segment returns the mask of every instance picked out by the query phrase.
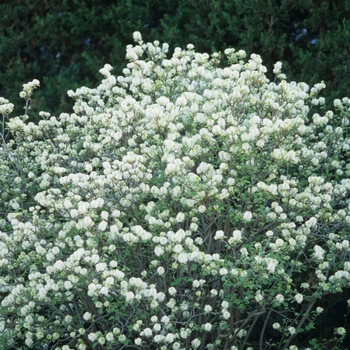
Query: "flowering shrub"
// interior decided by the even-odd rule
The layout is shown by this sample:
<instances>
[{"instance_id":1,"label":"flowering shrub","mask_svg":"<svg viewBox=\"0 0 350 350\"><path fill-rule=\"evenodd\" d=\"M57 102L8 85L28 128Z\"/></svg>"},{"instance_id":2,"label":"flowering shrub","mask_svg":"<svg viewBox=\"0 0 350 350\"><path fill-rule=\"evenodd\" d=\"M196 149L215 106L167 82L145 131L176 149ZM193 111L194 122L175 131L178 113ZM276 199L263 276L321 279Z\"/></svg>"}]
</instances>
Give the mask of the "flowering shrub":
<instances>
[{"instance_id":1,"label":"flowering shrub","mask_svg":"<svg viewBox=\"0 0 350 350\"><path fill-rule=\"evenodd\" d=\"M134 35L137 46L127 46L128 68L117 78L110 73L112 67L107 65L100 71L105 77L96 89L81 88L67 93L75 100L74 113L51 117L49 113L41 112L42 119L37 125L26 122L30 98L39 81L26 84L21 96L26 101L25 116L7 119L13 107L5 98L0 100L3 123L1 152L0 237L0 333L5 348L42 349L260 349L269 347L283 349L339 347L346 336L346 328L336 327L333 335L321 341L308 337L323 310L320 304L330 294L342 293L350 284L349 240L350 224L349 202L350 165L345 162L350 146L348 133L350 99L334 101L335 111L323 111L324 98L317 96L324 84L318 84L310 89L305 83L286 82L279 62L275 66L276 82L269 82L259 56L253 55L246 61L244 51L225 50L231 65L222 69L219 64L220 53L200 54L190 45L184 50L176 48L171 58L166 58L168 46L143 42L137 31Z\"/></svg>"}]
</instances>

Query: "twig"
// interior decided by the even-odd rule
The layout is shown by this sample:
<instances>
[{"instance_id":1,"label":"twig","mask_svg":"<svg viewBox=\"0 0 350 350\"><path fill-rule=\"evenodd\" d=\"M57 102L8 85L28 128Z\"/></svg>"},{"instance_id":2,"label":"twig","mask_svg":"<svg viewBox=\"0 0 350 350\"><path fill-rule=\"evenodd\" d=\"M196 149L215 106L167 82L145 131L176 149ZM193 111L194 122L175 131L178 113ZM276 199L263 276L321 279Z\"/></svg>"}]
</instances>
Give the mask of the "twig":
<instances>
[{"instance_id":1,"label":"twig","mask_svg":"<svg viewBox=\"0 0 350 350\"><path fill-rule=\"evenodd\" d=\"M301 328L305 322L308 316L316 301L316 299L312 301L305 312L303 317L300 321L296 328L296 330L295 334L291 335L285 345L282 349L283 350L287 349L289 346L291 342L294 338L296 336L297 330Z\"/></svg>"},{"instance_id":2,"label":"twig","mask_svg":"<svg viewBox=\"0 0 350 350\"><path fill-rule=\"evenodd\" d=\"M260 336L259 343L259 349L262 350L263 348L263 341L264 335L267 325L269 318L273 310L272 307L269 311L264 323Z\"/></svg>"}]
</instances>

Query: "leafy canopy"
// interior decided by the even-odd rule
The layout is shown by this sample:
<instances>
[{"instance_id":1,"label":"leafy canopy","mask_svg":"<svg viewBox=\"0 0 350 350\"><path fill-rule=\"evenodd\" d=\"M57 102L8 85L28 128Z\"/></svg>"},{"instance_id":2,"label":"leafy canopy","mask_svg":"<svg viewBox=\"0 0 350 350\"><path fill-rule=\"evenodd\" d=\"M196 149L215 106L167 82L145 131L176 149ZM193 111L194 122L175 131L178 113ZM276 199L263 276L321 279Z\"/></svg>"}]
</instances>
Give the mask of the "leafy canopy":
<instances>
[{"instance_id":1,"label":"leafy canopy","mask_svg":"<svg viewBox=\"0 0 350 350\"><path fill-rule=\"evenodd\" d=\"M350 145L348 133L350 99L334 100L334 110L324 110L325 99L317 95L325 87L322 82L311 88L306 84L286 81L279 62L274 65L275 82L268 79L260 56L252 54L247 61L245 51L225 50L228 66L220 68L220 54L197 53L190 43L185 50L175 48L173 55L167 59L168 44L144 43L139 32L134 32L135 46L127 46L128 65L121 76L114 77L109 64L100 70L104 78L96 89L83 87L67 93L75 100L74 114L62 113L57 119L42 111L40 123L27 122L29 102L38 80L25 84L21 96L26 102L26 115L9 119L13 104L1 98L0 112L4 117L0 155L0 211L0 337L4 348L39 349L254 349L266 347L284 349L340 347L347 334L342 321L334 326L328 339L319 339L317 323L323 313L322 303L328 295L344 293L350 282L349 244L350 218L349 208L350 168L346 161Z\"/></svg>"}]
</instances>

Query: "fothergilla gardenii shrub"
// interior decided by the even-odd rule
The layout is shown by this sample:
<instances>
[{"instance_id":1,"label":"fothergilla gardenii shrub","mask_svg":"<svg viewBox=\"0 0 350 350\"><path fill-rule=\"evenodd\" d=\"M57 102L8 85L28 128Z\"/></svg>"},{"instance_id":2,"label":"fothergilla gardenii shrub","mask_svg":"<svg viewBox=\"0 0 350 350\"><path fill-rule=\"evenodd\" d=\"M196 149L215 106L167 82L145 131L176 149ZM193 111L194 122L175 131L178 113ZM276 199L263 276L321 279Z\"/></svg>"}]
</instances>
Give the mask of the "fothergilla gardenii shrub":
<instances>
[{"instance_id":1,"label":"fothergilla gardenii shrub","mask_svg":"<svg viewBox=\"0 0 350 350\"><path fill-rule=\"evenodd\" d=\"M318 94L325 86L321 82L310 89L305 83L287 82L278 62L275 66L276 81L269 81L259 55L245 59L245 51L225 50L230 66L220 67L220 53L209 54L196 53L192 44L185 50L176 48L171 58L167 58L168 44L143 43L140 33L134 32L135 46L128 46L126 56L129 62L121 77L112 76L110 64L101 69L104 79L96 89L82 88L67 93L75 100L74 113L54 117L43 111L38 125L27 121L32 93L40 83L36 80L25 85L21 95L26 103L24 116L9 118L13 105L2 97L0 109L2 115L0 177L0 336L3 349L306 349L341 349L347 330L339 324L319 340L313 331L324 312L322 303L333 295L341 296L350 285L349 237L350 227L349 198L350 182L349 98L334 101L334 110L324 110L324 99Z\"/></svg>"}]
</instances>

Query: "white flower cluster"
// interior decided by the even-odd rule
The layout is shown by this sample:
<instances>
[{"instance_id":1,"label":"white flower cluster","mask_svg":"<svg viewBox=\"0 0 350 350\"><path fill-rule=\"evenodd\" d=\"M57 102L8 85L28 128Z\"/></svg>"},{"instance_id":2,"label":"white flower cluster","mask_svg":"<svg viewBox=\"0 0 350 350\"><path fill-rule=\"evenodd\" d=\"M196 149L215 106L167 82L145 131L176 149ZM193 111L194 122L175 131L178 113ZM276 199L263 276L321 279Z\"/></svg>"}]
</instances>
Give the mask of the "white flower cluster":
<instances>
[{"instance_id":1,"label":"white flower cluster","mask_svg":"<svg viewBox=\"0 0 350 350\"><path fill-rule=\"evenodd\" d=\"M296 332L306 328L323 310L319 307L308 311L308 317L302 317L306 307L332 293L341 293L350 283L349 245L350 215L349 205L350 171L346 156L350 146L348 125L349 107L344 103L335 102L338 111L310 112L320 104L313 100L324 86L320 84L310 89L305 83L286 82L279 62L275 66L276 82L270 82L265 75L266 70L257 54L246 60L244 51L225 50L229 64L226 68L218 65L219 54L210 55L195 52L192 44L185 50L176 47L172 56L167 58L168 44L144 43L139 32L134 32L135 46L128 46L126 55L129 62L122 75L116 78L109 64L99 71L105 77L96 89L83 88L67 93L75 100L74 113L51 117L47 112L37 125L15 116L5 125L14 138L0 145L0 206L2 215L0 219L0 330L5 348L120 349L124 347L168 349L224 348L239 349L260 332L259 338L267 341L278 330L290 349L298 349L291 343ZM39 82L35 80L25 86L21 95L27 101ZM13 107L2 98L0 112L7 115ZM257 319L267 316L268 322L262 329ZM281 325L280 315L289 307L290 311ZM334 336L344 335L343 329L339 328Z\"/></svg>"},{"instance_id":2,"label":"white flower cluster","mask_svg":"<svg viewBox=\"0 0 350 350\"><path fill-rule=\"evenodd\" d=\"M13 111L14 107L15 106L6 99L1 97L0 98L0 114L3 115L7 116Z\"/></svg>"},{"instance_id":3,"label":"white flower cluster","mask_svg":"<svg viewBox=\"0 0 350 350\"><path fill-rule=\"evenodd\" d=\"M20 97L24 99L28 99L32 96L34 89L38 88L40 86L40 82L36 79L28 83L24 84L23 85L23 90L19 93Z\"/></svg>"}]
</instances>

